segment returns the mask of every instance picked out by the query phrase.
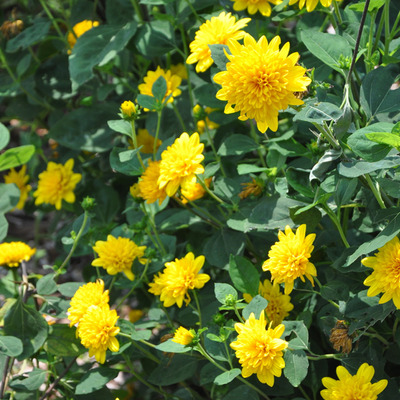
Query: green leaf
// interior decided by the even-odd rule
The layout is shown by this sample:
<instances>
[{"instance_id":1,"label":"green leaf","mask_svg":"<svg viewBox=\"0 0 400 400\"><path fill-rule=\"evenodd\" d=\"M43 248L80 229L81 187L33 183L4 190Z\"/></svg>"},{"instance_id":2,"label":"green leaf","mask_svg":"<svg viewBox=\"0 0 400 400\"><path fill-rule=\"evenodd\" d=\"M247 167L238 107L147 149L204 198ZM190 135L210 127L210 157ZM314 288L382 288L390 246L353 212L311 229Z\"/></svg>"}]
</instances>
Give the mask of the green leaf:
<instances>
[{"instance_id":1,"label":"green leaf","mask_svg":"<svg viewBox=\"0 0 400 400\"><path fill-rule=\"evenodd\" d=\"M368 12L371 12L380 8L385 4L385 0L371 0L369 5L368 8ZM353 4L349 5L350 10L351 9L359 12L363 12L366 3L367 2L363 1L356 4Z\"/></svg>"},{"instance_id":2,"label":"green leaf","mask_svg":"<svg viewBox=\"0 0 400 400\"><path fill-rule=\"evenodd\" d=\"M48 295L52 294L57 291L57 285L54 279L55 274L51 272L51 274L46 275L38 280L36 287L37 291L39 295Z\"/></svg>"},{"instance_id":3,"label":"green leaf","mask_svg":"<svg viewBox=\"0 0 400 400\"><path fill-rule=\"evenodd\" d=\"M288 337L292 332L295 336L290 342L290 347L297 350L304 349L309 349L309 337L308 330L303 321L283 321L285 328L284 335L283 333L283 338Z\"/></svg>"},{"instance_id":4,"label":"green leaf","mask_svg":"<svg viewBox=\"0 0 400 400\"><path fill-rule=\"evenodd\" d=\"M32 25L25 29L15 37L8 41L6 46L7 52L12 53L29 47L45 38L47 35L51 25L51 21L47 19L41 18L37 18Z\"/></svg>"},{"instance_id":5,"label":"green leaf","mask_svg":"<svg viewBox=\"0 0 400 400\"><path fill-rule=\"evenodd\" d=\"M20 196L20 192L18 188L15 184L10 184L0 183L0 214L4 214L13 209L18 203Z\"/></svg>"},{"instance_id":6,"label":"green leaf","mask_svg":"<svg viewBox=\"0 0 400 400\"><path fill-rule=\"evenodd\" d=\"M212 44L207 46L211 49L211 56L218 69L222 71L226 71L226 65L229 61L228 57L226 56L225 51L229 54L231 54L228 46L223 44Z\"/></svg>"},{"instance_id":7,"label":"green leaf","mask_svg":"<svg viewBox=\"0 0 400 400\"><path fill-rule=\"evenodd\" d=\"M400 136L397 134L390 133L384 132L373 132L375 133L370 133L366 134L367 138L372 141L380 144L384 144L389 146L394 147L399 151L400 151Z\"/></svg>"},{"instance_id":8,"label":"green leaf","mask_svg":"<svg viewBox=\"0 0 400 400\"><path fill-rule=\"evenodd\" d=\"M10 140L10 134L8 130L4 125L0 123L0 150L4 149L8 144Z\"/></svg>"},{"instance_id":9,"label":"green leaf","mask_svg":"<svg viewBox=\"0 0 400 400\"><path fill-rule=\"evenodd\" d=\"M229 264L231 255L239 255L243 254L244 248L244 243L245 239L243 234L229 229L224 229L214 233L207 241L204 247L203 252L208 262L212 265L221 268L225 268Z\"/></svg>"},{"instance_id":10,"label":"green leaf","mask_svg":"<svg viewBox=\"0 0 400 400\"><path fill-rule=\"evenodd\" d=\"M153 95L158 102L161 103L166 95L167 91L167 83L164 77L163 76L159 76L159 77L153 84L151 90Z\"/></svg>"},{"instance_id":11,"label":"green leaf","mask_svg":"<svg viewBox=\"0 0 400 400\"><path fill-rule=\"evenodd\" d=\"M239 375L241 374L241 369L237 368L234 368L234 369L224 372L216 377L213 382L217 385L225 385L229 383L233 380Z\"/></svg>"},{"instance_id":12,"label":"green leaf","mask_svg":"<svg viewBox=\"0 0 400 400\"><path fill-rule=\"evenodd\" d=\"M263 167L259 167L253 164L240 164L239 166L238 164L237 170L239 175L244 175L254 173L259 173L263 172L268 171L269 168Z\"/></svg>"},{"instance_id":13,"label":"green leaf","mask_svg":"<svg viewBox=\"0 0 400 400\"><path fill-rule=\"evenodd\" d=\"M116 378L119 372L117 369L113 369L104 367L99 367L101 368L96 368L89 371L82 377L76 387L75 392L76 395L88 394L100 389L106 385L110 381Z\"/></svg>"},{"instance_id":14,"label":"green leaf","mask_svg":"<svg viewBox=\"0 0 400 400\"><path fill-rule=\"evenodd\" d=\"M137 101L140 106L151 111L157 110L159 106L155 97L148 95L139 94L137 97Z\"/></svg>"},{"instance_id":15,"label":"green leaf","mask_svg":"<svg viewBox=\"0 0 400 400\"><path fill-rule=\"evenodd\" d=\"M379 122L380 123L373 124L358 130L349 136L347 143L355 154L367 161L373 162L378 161L385 158L391 149L391 147L385 144L378 144L368 139L366 135L369 133L378 132L391 132L393 125L389 123Z\"/></svg>"},{"instance_id":16,"label":"green leaf","mask_svg":"<svg viewBox=\"0 0 400 400\"><path fill-rule=\"evenodd\" d=\"M242 314L243 318L247 320L252 312L253 313L254 313L255 318L259 320L261 312L263 312L268 305L268 300L267 300L263 297L260 295L256 295L247 306L243 309Z\"/></svg>"},{"instance_id":17,"label":"green leaf","mask_svg":"<svg viewBox=\"0 0 400 400\"><path fill-rule=\"evenodd\" d=\"M141 26L134 38L135 44L140 53L149 58L159 57L175 48L175 34L174 36L172 25L167 21L156 20Z\"/></svg>"},{"instance_id":18,"label":"green leaf","mask_svg":"<svg viewBox=\"0 0 400 400\"><path fill-rule=\"evenodd\" d=\"M63 357L71 357L79 355L87 350L80 344L80 340L76 336L76 327L70 327L66 324L55 324L50 326L49 335L44 347L48 353L56 356Z\"/></svg>"},{"instance_id":19,"label":"green leaf","mask_svg":"<svg viewBox=\"0 0 400 400\"><path fill-rule=\"evenodd\" d=\"M364 111L369 119L371 119L376 115L382 113L396 112L400 110L400 89L392 90L391 87L395 80L398 74L397 67L391 65L386 67L381 67L374 69L366 75L361 85L360 98L361 107Z\"/></svg>"},{"instance_id":20,"label":"green leaf","mask_svg":"<svg viewBox=\"0 0 400 400\"><path fill-rule=\"evenodd\" d=\"M285 376L294 387L298 387L303 380L307 376L309 363L307 357L306 353L302 350L287 350L284 355L285 364L284 373Z\"/></svg>"},{"instance_id":21,"label":"green leaf","mask_svg":"<svg viewBox=\"0 0 400 400\"><path fill-rule=\"evenodd\" d=\"M73 297L73 296L78 289L85 283L81 282L68 282L66 283L60 284L58 285L58 289L61 294L66 297Z\"/></svg>"},{"instance_id":22,"label":"green leaf","mask_svg":"<svg viewBox=\"0 0 400 400\"><path fill-rule=\"evenodd\" d=\"M137 156L138 150L127 150L123 148L114 147L110 154L110 162L111 168L118 172L131 176L136 176L141 175L143 171Z\"/></svg>"},{"instance_id":23,"label":"green leaf","mask_svg":"<svg viewBox=\"0 0 400 400\"><path fill-rule=\"evenodd\" d=\"M14 377L10 383L10 387L15 390L25 390L34 391L38 389L44 383L46 379L47 371L35 368L28 374L30 375L26 378L20 377Z\"/></svg>"},{"instance_id":24,"label":"green leaf","mask_svg":"<svg viewBox=\"0 0 400 400\"><path fill-rule=\"evenodd\" d=\"M330 149L329 148L314 166L310 172L310 181L316 179L320 181L324 180L328 170L335 166L336 162L342 155L342 150Z\"/></svg>"},{"instance_id":25,"label":"green leaf","mask_svg":"<svg viewBox=\"0 0 400 400\"><path fill-rule=\"evenodd\" d=\"M35 152L35 147L32 145L25 145L17 147L11 148L0 155L0 172L11 168L14 168L27 163L31 158Z\"/></svg>"},{"instance_id":26,"label":"green leaf","mask_svg":"<svg viewBox=\"0 0 400 400\"><path fill-rule=\"evenodd\" d=\"M215 283L214 290L215 296L218 301L222 304L226 304L225 300L227 296L234 296L232 297L236 299L238 298L238 294L235 288L228 284L224 283Z\"/></svg>"},{"instance_id":27,"label":"green leaf","mask_svg":"<svg viewBox=\"0 0 400 400\"><path fill-rule=\"evenodd\" d=\"M237 387L231 391L229 391L227 395L223 397L223 400L236 400L240 399L253 400L259 400L259 396L255 390L246 385L242 385Z\"/></svg>"},{"instance_id":28,"label":"green leaf","mask_svg":"<svg viewBox=\"0 0 400 400\"><path fill-rule=\"evenodd\" d=\"M236 289L244 293L248 293L254 297L258 292L260 278L260 274L254 265L244 257L231 255L229 265L229 274L232 281Z\"/></svg>"},{"instance_id":29,"label":"green leaf","mask_svg":"<svg viewBox=\"0 0 400 400\"><path fill-rule=\"evenodd\" d=\"M78 87L93 77L93 68L96 66L102 66L113 60L120 51L124 49L129 41L135 33L137 28L137 24L134 20L122 26L118 25L103 25L95 27L84 33L77 41L69 58L69 68L71 79L73 86Z\"/></svg>"},{"instance_id":30,"label":"green leaf","mask_svg":"<svg viewBox=\"0 0 400 400\"><path fill-rule=\"evenodd\" d=\"M191 349L191 348L178 343L173 342L172 339L168 339L168 340L156 346L155 348L163 352L178 353L184 353L192 350Z\"/></svg>"},{"instance_id":31,"label":"green leaf","mask_svg":"<svg viewBox=\"0 0 400 400\"><path fill-rule=\"evenodd\" d=\"M94 107L87 107L76 109L65 115L54 124L50 129L49 136L55 140L60 144L70 149L81 151L83 150L91 152L103 152L109 150L112 146L112 136L107 126L107 121L111 119L116 113L116 107L105 104L98 104Z\"/></svg>"},{"instance_id":32,"label":"green leaf","mask_svg":"<svg viewBox=\"0 0 400 400\"><path fill-rule=\"evenodd\" d=\"M345 58L351 59L352 55L352 50L347 40L340 36L335 34L331 34L310 30L301 31L301 40L310 52L324 63L333 69L345 75L345 69L342 63L342 59Z\"/></svg>"},{"instance_id":33,"label":"green leaf","mask_svg":"<svg viewBox=\"0 0 400 400\"><path fill-rule=\"evenodd\" d=\"M37 351L43 345L47 338L48 334L48 324L39 312L32 306L24 304L20 298L8 311L4 319L4 331L6 335L18 337L22 341L23 345L23 352L16 358L20 361L29 357Z\"/></svg>"},{"instance_id":34,"label":"green leaf","mask_svg":"<svg viewBox=\"0 0 400 400\"><path fill-rule=\"evenodd\" d=\"M340 108L335 105L331 103L325 102L321 102L315 104L307 103L305 107L299 112L294 116L293 121L301 121L313 123L321 124L325 121L336 121L342 116L343 112Z\"/></svg>"},{"instance_id":35,"label":"green leaf","mask_svg":"<svg viewBox=\"0 0 400 400\"><path fill-rule=\"evenodd\" d=\"M3 354L11 357L15 357L22 353L23 347L22 341L18 338L13 336L0 336L0 354Z\"/></svg>"},{"instance_id":36,"label":"green leaf","mask_svg":"<svg viewBox=\"0 0 400 400\"><path fill-rule=\"evenodd\" d=\"M135 341L148 340L151 338L152 334L153 333L149 330L136 330L135 328L135 331L131 333L131 339Z\"/></svg>"},{"instance_id":37,"label":"green leaf","mask_svg":"<svg viewBox=\"0 0 400 400\"><path fill-rule=\"evenodd\" d=\"M355 252L350 255L347 259L345 267L350 265L358 259L361 256L367 255L372 252L382 247L396 236L397 236L400 231L400 214L399 212L388 224L375 238L368 242L361 244Z\"/></svg>"},{"instance_id":38,"label":"green leaf","mask_svg":"<svg viewBox=\"0 0 400 400\"><path fill-rule=\"evenodd\" d=\"M247 136L238 134L234 134L226 138L218 150L218 154L222 156L231 156L236 155L234 156L242 155L255 150L259 147L254 140Z\"/></svg>"},{"instance_id":39,"label":"green leaf","mask_svg":"<svg viewBox=\"0 0 400 400\"><path fill-rule=\"evenodd\" d=\"M351 179L341 178L338 183L336 187L336 189L334 193L335 201L337 206L345 205L349 203L355 193L358 186L358 179L355 178Z\"/></svg>"},{"instance_id":40,"label":"green leaf","mask_svg":"<svg viewBox=\"0 0 400 400\"><path fill-rule=\"evenodd\" d=\"M198 361L192 357L181 354L175 354L172 359L165 359L155 368L147 379L149 383L154 384L158 386L166 386L182 382L194 375L198 365Z\"/></svg>"},{"instance_id":41,"label":"green leaf","mask_svg":"<svg viewBox=\"0 0 400 400\"><path fill-rule=\"evenodd\" d=\"M132 128L130 122L121 119L119 120L111 120L107 121L109 128L116 132L121 133L131 138L132 134Z\"/></svg>"},{"instance_id":42,"label":"green leaf","mask_svg":"<svg viewBox=\"0 0 400 400\"><path fill-rule=\"evenodd\" d=\"M350 178L354 178L375 171L387 168L397 167L400 163L400 156L393 156L391 157L387 157L384 159L373 163L364 161L359 161L341 162L338 167L338 171L340 175Z\"/></svg>"}]
</instances>

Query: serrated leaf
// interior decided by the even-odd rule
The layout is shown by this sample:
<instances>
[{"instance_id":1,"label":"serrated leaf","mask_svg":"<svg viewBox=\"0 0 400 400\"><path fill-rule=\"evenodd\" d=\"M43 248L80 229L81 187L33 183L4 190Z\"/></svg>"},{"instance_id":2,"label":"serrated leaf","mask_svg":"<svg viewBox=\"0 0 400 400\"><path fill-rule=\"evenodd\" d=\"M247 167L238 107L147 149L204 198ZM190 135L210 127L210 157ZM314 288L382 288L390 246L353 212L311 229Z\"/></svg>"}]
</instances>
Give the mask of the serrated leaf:
<instances>
[{"instance_id":1,"label":"serrated leaf","mask_svg":"<svg viewBox=\"0 0 400 400\"><path fill-rule=\"evenodd\" d=\"M284 358L285 362L284 375L294 387L298 387L303 380L307 376L309 363L306 354L303 350L295 350L291 351L289 350L285 352Z\"/></svg>"}]
</instances>

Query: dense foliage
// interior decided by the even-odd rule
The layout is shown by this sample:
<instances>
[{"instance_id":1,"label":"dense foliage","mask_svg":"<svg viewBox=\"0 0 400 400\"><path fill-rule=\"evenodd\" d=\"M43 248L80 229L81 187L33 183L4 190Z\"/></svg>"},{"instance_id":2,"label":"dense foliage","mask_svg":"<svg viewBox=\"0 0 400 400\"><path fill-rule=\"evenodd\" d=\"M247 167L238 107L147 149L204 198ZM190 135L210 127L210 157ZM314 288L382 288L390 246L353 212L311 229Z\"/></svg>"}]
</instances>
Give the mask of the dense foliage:
<instances>
[{"instance_id":1,"label":"dense foliage","mask_svg":"<svg viewBox=\"0 0 400 400\"><path fill-rule=\"evenodd\" d=\"M400 240L400 87L400 2L393 0L342 1L319 0L6 0L0 6L0 173L0 302L0 398L18 400L41 399L196 399L391 400L400 398Z\"/></svg>"}]
</instances>

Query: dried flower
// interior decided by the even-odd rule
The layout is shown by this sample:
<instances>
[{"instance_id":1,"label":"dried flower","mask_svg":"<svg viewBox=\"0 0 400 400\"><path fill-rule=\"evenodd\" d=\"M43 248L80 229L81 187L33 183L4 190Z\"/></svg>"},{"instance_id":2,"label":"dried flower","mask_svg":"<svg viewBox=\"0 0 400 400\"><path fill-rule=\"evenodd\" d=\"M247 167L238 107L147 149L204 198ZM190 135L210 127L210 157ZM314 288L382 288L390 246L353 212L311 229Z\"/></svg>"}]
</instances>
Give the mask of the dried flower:
<instances>
[{"instance_id":1,"label":"dried flower","mask_svg":"<svg viewBox=\"0 0 400 400\"><path fill-rule=\"evenodd\" d=\"M335 325L335 327L331 329L331 334L329 339L332 344L334 349L343 353L349 354L352 349L352 338L348 334L348 324L346 324L346 321L338 320Z\"/></svg>"}]
</instances>

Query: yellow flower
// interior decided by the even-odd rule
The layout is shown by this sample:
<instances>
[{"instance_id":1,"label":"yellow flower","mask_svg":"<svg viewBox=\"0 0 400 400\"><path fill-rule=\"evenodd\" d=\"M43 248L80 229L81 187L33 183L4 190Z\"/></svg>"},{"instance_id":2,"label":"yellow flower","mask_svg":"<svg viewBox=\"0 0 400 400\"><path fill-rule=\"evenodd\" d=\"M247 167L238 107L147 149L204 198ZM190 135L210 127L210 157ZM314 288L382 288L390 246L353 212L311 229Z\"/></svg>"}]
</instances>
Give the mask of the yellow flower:
<instances>
[{"instance_id":1,"label":"yellow flower","mask_svg":"<svg viewBox=\"0 0 400 400\"><path fill-rule=\"evenodd\" d=\"M194 201L199 199L203 197L206 192L206 191L200 183L196 182L189 182L189 183L181 188L181 192L182 196L181 200L183 204L189 203L187 202L189 201ZM206 184L207 188L208 188L212 180L212 177L205 179L204 183Z\"/></svg>"},{"instance_id":2,"label":"yellow flower","mask_svg":"<svg viewBox=\"0 0 400 400\"><path fill-rule=\"evenodd\" d=\"M191 299L187 290L201 289L210 278L209 274L198 274L205 261L205 257L202 255L194 259L194 254L189 252L184 258L165 263L165 269L156 276L154 278L154 282L149 284L150 287L149 292L159 296L165 307L169 307L175 304L180 308L185 300L185 305L188 305Z\"/></svg>"},{"instance_id":3,"label":"yellow flower","mask_svg":"<svg viewBox=\"0 0 400 400\"><path fill-rule=\"evenodd\" d=\"M204 167L200 164L204 158L202 152L205 145L200 143L199 134L196 132L190 136L185 131L178 139L161 154L160 173L158 180L159 189L165 188L166 194L171 197L175 194L179 187L196 181L196 175L204 173Z\"/></svg>"},{"instance_id":4,"label":"yellow flower","mask_svg":"<svg viewBox=\"0 0 400 400\"><path fill-rule=\"evenodd\" d=\"M142 310L138 309L131 309L129 312L129 321L133 323L134 323L141 319L142 318L144 314Z\"/></svg>"},{"instance_id":5,"label":"yellow flower","mask_svg":"<svg viewBox=\"0 0 400 400\"><path fill-rule=\"evenodd\" d=\"M276 5L282 3L282 0L230 0L234 2L233 9L236 11L241 11L247 8L248 14L254 14L258 11L264 16L271 16L271 7L270 3Z\"/></svg>"},{"instance_id":6,"label":"yellow flower","mask_svg":"<svg viewBox=\"0 0 400 400\"><path fill-rule=\"evenodd\" d=\"M262 182L253 178L251 182L241 183L241 185L245 187L243 189L238 195L240 199L244 199L251 195L255 196L259 196L262 192L263 188L263 186Z\"/></svg>"},{"instance_id":7,"label":"yellow flower","mask_svg":"<svg viewBox=\"0 0 400 400\"><path fill-rule=\"evenodd\" d=\"M280 339L285 329L284 325L279 325L275 328L266 329L265 313L261 312L259 320L255 319L254 313L251 313L249 317L244 324L240 323L235 323L235 328L238 334L237 339L229 345L236 351L236 356L239 362L242 366L242 375L245 379L253 374L257 374L259 381L272 387L274 383L274 376L280 377L282 370L285 366L285 362L283 358L283 350L288 347L288 343L284 340Z\"/></svg>"},{"instance_id":8,"label":"yellow flower","mask_svg":"<svg viewBox=\"0 0 400 400\"><path fill-rule=\"evenodd\" d=\"M80 287L79 288L71 299L70 304L68 311L68 317L70 321L70 327L80 322L82 318L86 313L88 308L93 305L98 306L108 304L109 300L109 290L104 291L104 283L100 278L94 283L90 282Z\"/></svg>"},{"instance_id":9,"label":"yellow flower","mask_svg":"<svg viewBox=\"0 0 400 400\"><path fill-rule=\"evenodd\" d=\"M258 293L267 300L268 300L268 304L265 311L270 322L272 322L272 327L276 327L277 325L281 324L284 319L294 307L290 300L291 300L290 296L281 293L278 283L273 285L269 280L264 280L264 283L260 282L259 287ZM245 301L249 303L252 299L252 296L249 294L242 294Z\"/></svg>"},{"instance_id":10,"label":"yellow flower","mask_svg":"<svg viewBox=\"0 0 400 400\"><path fill-rule=\"evenodd\" d=\"M150 134L147 129L138 129L137 139L137 143L138 147L142 146L143 147L139 150L143 153L146 154L151 154L153 153L153 149L155 138L151 135ZM162 142L159 138L156 145L156 149L158 149L162 143Z\"/></svg>"},{"instance_id":11,"label":"yellow flower","mask_svg":"<svg viewBox=\"0 0 400 400\"><path fill-rule=\"evenodd\" d=\"M226 65L227 70L217 73L214 77L214 81L222 86L215 96L220 100L227 101L224 112L228 114L240 112L239 120L255 119L258 129L263 133L269 128L275 132L278 127L278 110L284 110L290 105L300 105L304 102L296 97L294 93L304 91L311 82L309 78L304 76L306 69L296 64L299 58L299 53L294 53L288 56L290 46L288 42L279 50L281 40L278 35L269 42L264 35L257 41L247 33L244 38L244 46L235 41L229 41L229 49L232 54L226 54L230 61Z\"/></svg>"},{"instance_id":12,"label":"yellow flower","mask_svg":"<svg viewBox=\"0 0 400 400\"><path fill-rule=\"evenodd\" d=\"M153 203L158 200L160 205L164 200L167 196L165 189L160 189L158 184L158 180L160 176L160 161L153 161L149 160L149 164L138 183L141 197L149 204Z\"/></svg>"},{"instance_id":13,"label":"yellow flower","mask_svg":"<svg viewBox=\"0 0 400 400\"><path fill-rule=\"evenodd\" d=\"M169 96L172 96L168 99L167 103L173 102L173 99L181 94L181 90L177 87L181 84L182 78L176 75L173 75L170 70L165 71L158 66L156 71L148 71L146 76L144 78L144 82L138 86L140 93L149 96L153 96L152 89L154 83L161 75L165 78L167 85L167 91L163 101ZM143 110L148 111L148 108Z\"/></svg>"},{"instance_id":14,"label":"yellow flower","mask_svg":"<svg viewBox=\"0 0 400 400\"><path fill-rule=\"evenodd\" d=\"M123 113L124 117L130 118L131 116L136 114L136 107L132 101L125 101L121 104L120 109L121 107L121 112Z\"/></svg>"},{"instance_id":15,"label":"yellow flower","mask_svg":"<svg viewBox=\"0 0 400 400\"><path fill-rule=\"evenodd\" d=\"M33 254L35 254L36 250L35 248L32 248L28 245L22 242L8 242L0 244L0 265L11 267L18 267L22 261L29 261Z\"/></svg>"},{"instance_id":16,"label":"yellow flower","mask_svg":"<svg viewBox=\"0 0 400 400\"><path fill-rule=\"evenodd\" d=\"M370 286L367 293L368 296L373 297L383 292L383 296L379 300L380 304L385 303L392 299L396 307L400 310L400 242L397 236L395 237L382 247L378 249L378 253L373 256L364 258L361 262L365 266L374 270L364 281L364 285Z\"/></svg>"},{"instance_id":17,"label":"yellow flower","mask_svg":"<svg viewBox=\"0 0 400 400\"><path fill-rule=\"evenodd\" d=\"M109 349L113 352L117 352L119 349L119 343L115 336L119 333L120 328L115 326L118 319L119 318L115 310L110 310L108 304L98 305L94 305L90 306L85 314L81 319L77 329L78 336L83 346L89 349L89 357L94 356L98 362L102 364L105 362L107 349Z\"/></svg>"},{"instance_id":18,"label":"yellow flower","mask_svg":"<svg viewBox=\"0 0 400 400\"><path fill-rule=\"evenodd\" d=\"M294 5L292 4L298 3L299 9L301 9L306 5L307 12L310 12L314 10L318 4L319 1L323 7L328 7L332 4L332 0L290 0L288 5ZM340 1L342 0L337 0Z\"/></svg>"},{"instance_id":19,"label":"yellow flower","mask_svg":"<svg viewBox=\"0 0 400 400\"><path fill-rule=\"evenodd\" d=\"M99 26L99 21L84 20L74 25L72 29L75 34L75 35L71 32L68 33L67 39L70 46L71 51L72 50L76 43L77 39L78 38L86 32L94 27ZM69 53L71 52L69 49Z\"/></svg>"},{"instance_id":20,"label":"yellow flower","mask_svg":"<svg viewBox=\"0 0 400 400\"><path fill-rule=\"evenodd\" d=\"M115 275L119 272L123 272L129 280L134 280L135 276L131 270L133 262L137 258L141 264L145 264L147 260L143 258L144 252L147 246L137 246L131 239L120 237L116 238L111 235L107 235L107 241L96 241L95 245L92 249L100 256L93 261L91 265L97 267L102 267L111 275Z\"/></svg>"},{"instance_id":21,"label":"yellow flower","mask_svg":"<svg viewBox=\"0 0 400 400\"><path fill-rule=\"evenodd\" d=\"M36 197L35 204L38 205L45 203L55 205L56 209L60 211L62 204L62 199L69 203L75 203L75 197L74 190L77 184L82 178L81 174L73 172L74 160L70 158L64 165L51 162L48 163L47 170L42 172L39 176L38 189L32 194Z\"/></svg>"},{"instance_id":22,"label":"yellow flower","mask_svg":"<svg viewBox=\"0 0 400 400\"><path fill-rule=\"evenodd\" d=\"M263 263L262 268L265 271L270 271L271 275L271 280L279 284L285 282L285 294L290 294L293 289L294 279L300 278L304 282L304 274L314 285L313 276L317 275L315 266L309 260L314 247L312 244L315 239L316 235L312 234L306 236L306 225L302 224L297 230L295 235L289 226L285 226L285 233L279 231L278 235L279 241L272 246L268 254L268 259Z\"/></svg>"},{"instance_id":23,"label":"yellow flower","mask_svg":"<svg viewBox=\"0 0 400 400\"><path fill-rule=\"evenodd\" d=\"M236 40L242 39L245 33L245 32L239 29L244 28L251 19L250 18L246 18L236 21L236 18L229 13L221 12L218 17L213 17L201 25L195 35L195 39L190 44L190 49L191 53L186 61L189 64L193 64L197 62L196 68L196 72L204 72L213 64L213 60L211 56L211 51L208 45L217 44L227 44L229 39Z\"/></svg>"},{"instance_id":24,"label":"yellow flower","mask_svg":"<svg viewBox=\"0 0 400 400\"><path fill-rule=\"evenodd\" d=\"M4 180L6 184L14 183L19 188L20 192L20 197L17 205L16 206L17 209L23 209L26 201L28 197L28 193L31 191L32 187L28 184L29 177L26 173L27 166L23 165L21 169L17 172L14 168L11 168L10 172L4 176Z\"/></svg>"},{"instance_id":25,"label":"yellow flower","mask_svg":"<svg viewBox=\"0 0 400 400\"><path fill-rule=\"evenodd\" d=\"M171 66L170 69L172 75L176 75L182 78L183 81L183 79L187 80L188 79L188 75L187 70L184 64L183 63L179 63Z\"/></svg>"},{"instance_id":26,"label":"yellow flower","mask_svg":"<svg viewBox=\"0 0 400 400\"><path fill-rule=\"evenodd\" d=\"M192 343L194 336L192 332L181 326L175 331L172 341L186 346Z\"/></svg>"},{"instance_id":27,"label":"yellow flower","mask_svg":"<svg viewBox=\"0 0 400 400\"><path fill-rule=\"evenodd\" d=\"M375 372L374 368L366 363L363 363L359 368L357 372L354 376L349 373L345 367L341 366L337 367L336 372L339 380L336 380L329 377L322 378L322 384L327 388L319 392L324 400L352 400L356 399L369 400L376 400L378 395L386 388L388 381L384 379L372 384L371 380Z\"/></svg>"}]
</instances>

